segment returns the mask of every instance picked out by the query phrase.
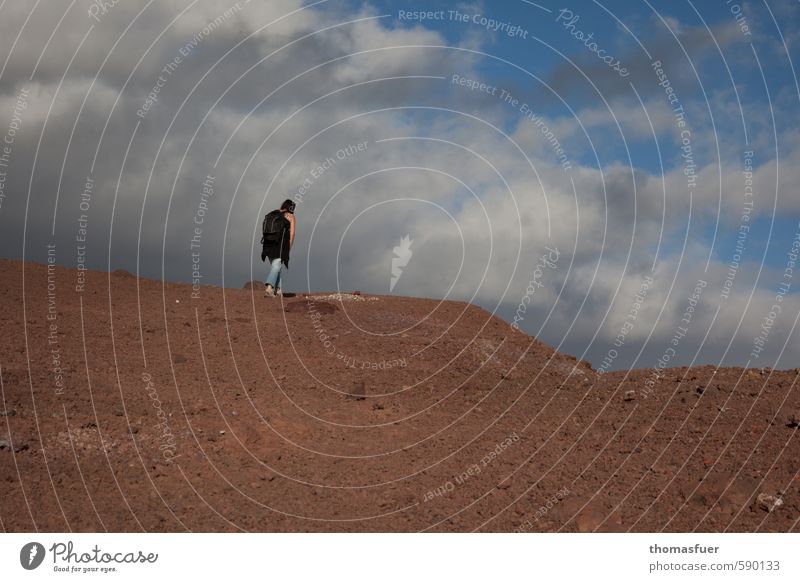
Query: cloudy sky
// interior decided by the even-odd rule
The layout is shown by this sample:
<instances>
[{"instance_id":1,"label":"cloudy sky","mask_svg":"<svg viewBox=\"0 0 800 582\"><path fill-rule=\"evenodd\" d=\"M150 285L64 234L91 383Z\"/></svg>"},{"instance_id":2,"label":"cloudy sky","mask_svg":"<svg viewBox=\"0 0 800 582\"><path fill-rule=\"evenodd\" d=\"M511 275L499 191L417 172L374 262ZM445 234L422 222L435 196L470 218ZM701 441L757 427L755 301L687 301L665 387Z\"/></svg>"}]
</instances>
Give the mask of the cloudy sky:
<instances>
[{"instance_id":1,"label":"cloudy sky","mask_svg":"<svg viewBox=\"0 0 800 582\"><path fill-rule=\"evenodd\" d=\"M800 89L794 67L800 60L800 4L794 0L730 1L482 2L119 0L58 2L4 0L0 7L0 256L42 262L53 243L59 265L76 268L83 230L89 268L104 270L122 268L146 277L190 282L196 270L207 284L235 287L265 274L258 247L261 217L288 196L297 200L298 237L285 283L289 291L342 289L389 295L394 251L406 235L412 241L391 294L473 301L558 348L605 368L651 367L667 353L671 363L800 367L800 273L791 261L800 246Z\"/></svg>"}]
</instances>

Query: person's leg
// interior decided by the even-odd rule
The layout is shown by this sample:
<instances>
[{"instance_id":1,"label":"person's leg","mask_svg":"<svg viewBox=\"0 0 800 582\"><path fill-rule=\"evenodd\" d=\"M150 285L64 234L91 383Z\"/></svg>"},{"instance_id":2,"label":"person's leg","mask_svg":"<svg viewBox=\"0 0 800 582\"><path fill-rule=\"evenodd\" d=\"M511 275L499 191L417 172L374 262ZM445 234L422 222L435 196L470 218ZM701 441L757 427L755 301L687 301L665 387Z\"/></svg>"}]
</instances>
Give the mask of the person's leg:
<instances>
[{"instance_id":1,"label":"person's leg","mask_svg":"<svg viewBox=\"0 0 800 582\"><path fill-rule=\"evenodd\" d=\"M280 268L278 272L277 279L276 277L275 290L276 294L281 294L282 292L282 270L283 266L281 261L280 266Z\"/></svg>"},{"instance_id":2,"label":"person's leg","mask_svg":"<svg viewBox=\"0 0 800 582\"><path fill-rule=\"evenodd\" d=\"M270 262L270 269L265 282L265 294L270 295L274 293L280 275L281 265L281 260L278 258Z\"/></svg>"}]
</instances>

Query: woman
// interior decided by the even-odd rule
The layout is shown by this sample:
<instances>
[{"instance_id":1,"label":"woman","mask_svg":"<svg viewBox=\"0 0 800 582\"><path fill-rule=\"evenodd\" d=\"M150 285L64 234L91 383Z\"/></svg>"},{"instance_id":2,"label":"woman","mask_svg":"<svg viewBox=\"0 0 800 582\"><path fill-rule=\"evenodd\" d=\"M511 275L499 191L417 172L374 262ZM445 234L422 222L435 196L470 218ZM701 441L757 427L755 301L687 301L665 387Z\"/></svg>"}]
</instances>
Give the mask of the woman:
<instances>
[{"instance_id":1,"label":"woman","mask_svg":"<svg viewBox=\"0 0 800 582\"><path fill-rule=\"evenodd\" d=\"M284 267L288 268L290 249L293 244L295 236L295 219L294 214L295 204L290 198L283 202L279 210L271 212L265 219L264 231L265 235L262 250L262 259L269 258L270 270L265 281L265 297L273 297L277 295L282 295L282 283L281 272Z\"/></svg>"}]
</instances>

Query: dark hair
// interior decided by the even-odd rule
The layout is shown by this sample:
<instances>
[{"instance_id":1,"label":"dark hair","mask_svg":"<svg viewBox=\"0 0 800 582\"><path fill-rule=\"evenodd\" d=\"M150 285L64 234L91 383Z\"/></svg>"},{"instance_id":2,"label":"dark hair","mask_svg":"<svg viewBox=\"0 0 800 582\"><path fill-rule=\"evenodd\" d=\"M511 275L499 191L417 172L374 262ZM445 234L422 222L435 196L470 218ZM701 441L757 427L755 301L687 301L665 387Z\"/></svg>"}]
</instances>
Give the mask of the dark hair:
<instances>
[{"instance_id":1,"label":"dark hair","mask_svg":"<svg viewBox=\"0 0 800 582\"><path fill-rule=\"evenodd\" d=\"M286 199L282 204L280 208L281 211L289 211L287 212L293 213L295 209L295 203L290 199Z\"/></svg>"}]
</instances>

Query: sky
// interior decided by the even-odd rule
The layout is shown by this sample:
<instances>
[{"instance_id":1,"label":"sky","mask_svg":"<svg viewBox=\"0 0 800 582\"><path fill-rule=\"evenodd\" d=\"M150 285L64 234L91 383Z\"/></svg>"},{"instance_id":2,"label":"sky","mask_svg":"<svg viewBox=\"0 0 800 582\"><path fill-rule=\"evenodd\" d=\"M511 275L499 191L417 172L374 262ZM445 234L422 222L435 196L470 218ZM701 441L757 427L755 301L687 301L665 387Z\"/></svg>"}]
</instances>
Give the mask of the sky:
<instances>
[{"instance_id":1,"label":"sky","mask_svg":"<svg viewBox=\"0 0 800 582\"><path fill-rule=\"evenodd\" d=\"M471 301L551 345L605 370L698 364L800 368L800 275L795 264L800 244L800 89L794 64L800 60L800 3L795 0L729 1L424 2L127 0L50 3L6 0L0 11L0 257L44 262L51 248L59 265L104 270L124 269L149 278L234 287L266 275L259 244L261 218L288 197L297 200L297 239L285 279L286 291L349 291Z\"/></svg>"}]
</instances>

